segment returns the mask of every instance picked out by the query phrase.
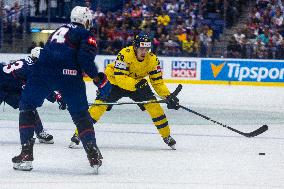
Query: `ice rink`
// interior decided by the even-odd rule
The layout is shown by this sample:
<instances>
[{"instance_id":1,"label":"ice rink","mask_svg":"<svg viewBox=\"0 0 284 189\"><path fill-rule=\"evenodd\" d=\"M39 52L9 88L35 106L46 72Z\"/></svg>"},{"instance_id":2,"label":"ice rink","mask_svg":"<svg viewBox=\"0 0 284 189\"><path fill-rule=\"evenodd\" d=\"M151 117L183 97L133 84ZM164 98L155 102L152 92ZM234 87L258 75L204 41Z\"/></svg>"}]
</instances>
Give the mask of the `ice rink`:
<instances>
[{"instance_id":1,"label":"ice rink","mask_svg":"<svg viewBox=\"0 0 284 189\"><path fill-rule=\"evenodd\" d=\"M45 127L54 137L55 144L39 144L37 140L34 149L34 169L30 172L13 171L11 158L20 152L18 125L18 111L6 106L1 105L0 122L0 189L48 189L52 188L71 189L93 189L97 188L132 189L146 189L151 188L178 189L265 189L284 188L284 88L278 87L225 86L219 85L185 85L179 96L181 104L236 129L246 132L252 131L265 124L269 125L269 130L261 135L253 138L246 138L223 127L212 123L198 116L183 110L166 110L173 137L177 140L176 151L170 149L165 145L152 123L150 118L146 112L141 112L136 105L115 106L112 111L106 113L95 127L98 145L104 157L103 162L99 175L93 175L83 148L75 149L68 149L69 142L75 128L67 111L60 111L56 104L45 103L39 112ZM95 88L91 83L87 83L88 98L91 103L95 95ZM171 90L175 90L176 84L168 84ZM259 153L266 153L260 156Z\"/></svg>"}]
</instances>

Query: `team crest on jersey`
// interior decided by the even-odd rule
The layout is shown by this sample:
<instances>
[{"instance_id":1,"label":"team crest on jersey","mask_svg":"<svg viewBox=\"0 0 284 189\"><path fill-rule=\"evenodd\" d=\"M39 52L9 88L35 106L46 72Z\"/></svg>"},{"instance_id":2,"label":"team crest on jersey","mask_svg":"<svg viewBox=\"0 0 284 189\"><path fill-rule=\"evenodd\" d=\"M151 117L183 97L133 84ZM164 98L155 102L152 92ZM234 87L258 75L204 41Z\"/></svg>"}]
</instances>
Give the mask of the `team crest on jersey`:
<instances>
[{"instance_id":1,"label":"team crest on jersey","mask_svg":"<svg viewBox=\"0 0 284 189\"><path fill-rule=\"evenodd\" d=\"M65 69L63 69L63 75L69 75L76 76L77 74L77 70Z\"/></svg>"},{"instance_id":2,"label":"team crest on jersey","mask_svg":"<svg viewBox=\"0 0 284 189\"><path fill-rule=\"evenodd\" d=\"M127 64L124 62L123 62L116 60L115 62L115 66L114 67L119 69L126 70L127 70Z\"/></svg>"},{"instance_id":3,"label":"team crest on jersey","mask_svg":"<svg viewBox=\"0 0 284 189\"><path fill-rule=\"evenodd\" d=\"M97 45L96 41L94 37L90 36L88 39L88 44L92 45L93 46L97 47Z\"/></svg>"},{"instance_id":4,"label":"team crest on jersey","mask_svg":"<svg viewBox=\"0 0 284 189\"><path fill-rule=\"evenodd\" d=\"M29 65L29 66L34 64L34 62L30 56L29 56L25 58L26 63Z\"/></svg>"}]
</instances>

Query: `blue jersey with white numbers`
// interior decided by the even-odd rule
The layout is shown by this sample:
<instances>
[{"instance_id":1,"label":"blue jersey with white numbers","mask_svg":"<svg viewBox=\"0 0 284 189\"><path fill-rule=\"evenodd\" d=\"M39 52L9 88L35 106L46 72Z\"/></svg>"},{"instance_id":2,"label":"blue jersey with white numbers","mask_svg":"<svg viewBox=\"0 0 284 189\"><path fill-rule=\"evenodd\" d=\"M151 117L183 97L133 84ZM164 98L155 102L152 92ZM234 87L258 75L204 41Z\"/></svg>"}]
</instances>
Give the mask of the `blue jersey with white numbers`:
<instances>
[{"instance_id":1,"label":"blue jersey with white numbers","mask_svg":"<svg viewBox=\"0 0 284 189\"><path fill-rule=\"evenodd\" d=\"M60 27L53 33L52 33L43 49L41 51L39 59L34 69L40 71L40 73L49 77L63 78L78 77L82 77L82 71L92 78L96 77L98 72L94 62L97 47L95 38L90 31L86 30L83 26L79 24L71 23Z\"/></svg>"},{"instance_id":2,"label":"blue jersey with white numbers","mask_svg":"<svg viewBox=\"0 0 284 189\"><path fill-rule=\"evenodd\" d=\"M33 69L32 69L35 64L33 60L29 55L28 57L24 59L20 59L9 64L0 64L0 96L4 94L6 95L10 95L15 94L20 95L28 79L31 75ZM51 102L55 102L55 94L52 90L50 94L46 99ZM15 102L16 105L19 102ZM0 99L0 103L1 105L1 101Z\"/></svg>"},{"instance_id":3,"label":"blue jersey with white numbers","mask_svg":"<svg viewBox=\"0 0 284 189\"><path fill-rule=\"evenodd\" d=\"M0 86L4 87L3 90L10 90L8 89L14 90L12 89L22 88L23 84L24 86L28 78L32 71L32 65L34 65L34 62L31 57L28 56L26 59L22 59L18 60L6 65L0 64Z\"/></svg>"}]
</instances>

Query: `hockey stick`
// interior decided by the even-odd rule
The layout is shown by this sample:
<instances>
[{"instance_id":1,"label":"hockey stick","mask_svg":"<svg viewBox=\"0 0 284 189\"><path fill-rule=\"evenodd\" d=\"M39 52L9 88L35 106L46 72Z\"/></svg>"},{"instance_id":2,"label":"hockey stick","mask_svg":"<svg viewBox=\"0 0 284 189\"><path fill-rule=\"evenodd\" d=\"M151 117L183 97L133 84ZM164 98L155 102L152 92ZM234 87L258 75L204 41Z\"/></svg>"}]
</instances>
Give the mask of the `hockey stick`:
<instances>
[{"instance_id":1,"label":"hockey stick","mask_svg":"<svg viewBox=\"0 0 284 189\"><path fill-rule=\"evenodd\" d=\"M259 128L251 132L247 133L242 132L227 125L212 119L209 117L195 111L183 106L179 104L178 105L179 107L185 110L201 117L216 124L217 124L230 130L246 137L254 137L261 134L269 129L267 125L263 125ZM176 90L172 93L173 95L173 97L178 95L182 87L182 85L179 85ZM164 99L166 103L166 99ZM159 98L161 98L160 96Z\"/></svg>"},{"instance_id":2,"label":"hockey stick","mask_svg":"<svg viewBox=\"0 0 284 189\"><path fill-rule=\"evenodd\" d=\"M166 103L166 100L164 99L160 99L162 100L145 101L135 102L113 102L97 103L90 103L87 105L91 106L96 105L94 106L105 105L117 105L134 104L141 104L141 105L153 103ZM170 94L168 98L173 98L173 97L178 95L178 94L181 90L182 89L182 85L180 83L177 88L176 87L175 91Z\"/></svg>"},{"instance_id":3,"label":"hockey stick","mask_svg":"<svg viewBox=\"0 0 284 189\"><path fill-rule=\"evenodd\" d=\"M142 104L158 103L166 103L165 100L156 100L152 101L148 101L132 102L113 102L97 103L90 103L87 105L91 106L95 105L93 106L108 105L119 105L134 104L140 104L144 105Z\"/></svg>"},{"instance_id":4,"label":"hockey stick","mask_svg":"<svg viewBox=\"0 0 284 189\"><path fill-rule=\"evenodd\" d=\"M206 116L195 111L181 105L179 105L179 107L185 110L201 117L214 123L226 128L230 130L246 137L254 137L261 134L266 131L268 130L268 126L267 125L263 125L259 128L251 132L247 133L245 133L233 128L222 123L214 120L209 117Z\"/></svg>"}]
</instances>

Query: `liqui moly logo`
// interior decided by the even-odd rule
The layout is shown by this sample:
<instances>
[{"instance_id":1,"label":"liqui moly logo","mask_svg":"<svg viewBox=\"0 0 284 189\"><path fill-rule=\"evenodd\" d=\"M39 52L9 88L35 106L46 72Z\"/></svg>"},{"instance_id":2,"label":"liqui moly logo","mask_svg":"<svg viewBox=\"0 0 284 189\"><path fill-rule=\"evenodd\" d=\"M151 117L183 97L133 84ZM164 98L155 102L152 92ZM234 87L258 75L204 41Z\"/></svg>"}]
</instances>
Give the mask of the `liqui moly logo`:
<instances>
[{"instance_id":1,"label":"liqui moly logo","mask_svg":"<svg viewBox=\"0 0 284 189\"><path fill-rule=\"evenodd\" d=\"M196 78L196 76L197 62L193 61L172 61L172 71L171 75L172 77L187 78Z\"/></svg>"}]
</instances>

